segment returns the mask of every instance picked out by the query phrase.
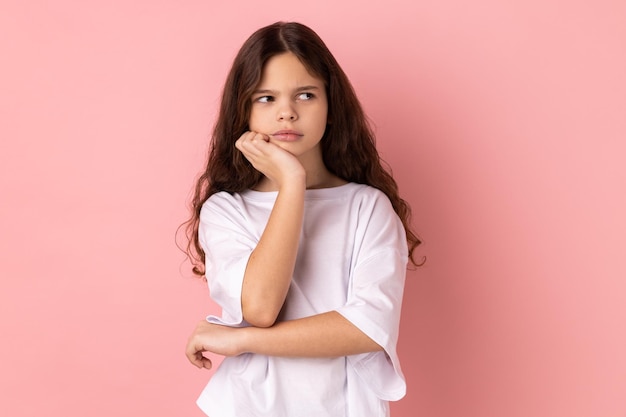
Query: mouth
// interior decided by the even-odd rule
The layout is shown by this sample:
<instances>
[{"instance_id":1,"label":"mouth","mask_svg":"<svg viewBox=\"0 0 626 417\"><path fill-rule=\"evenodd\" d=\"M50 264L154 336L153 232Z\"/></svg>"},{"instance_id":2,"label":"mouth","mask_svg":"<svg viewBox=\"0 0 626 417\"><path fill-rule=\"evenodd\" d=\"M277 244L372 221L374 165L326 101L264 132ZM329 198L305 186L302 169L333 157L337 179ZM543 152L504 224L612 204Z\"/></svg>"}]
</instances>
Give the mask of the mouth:
<instances>
[{"instance_id":1,"label":"mouth","mask_svg":"<svg viewBox=\"0 0 626 417\"><path fill-rule=\"evenodd\" d=\"M298 140L299 139L303 136L303 134L297 131L293 130L280 130L271 134L272 138L273 138L280 141L285 141L289 142Z\"/></svg>"}]
</instances>

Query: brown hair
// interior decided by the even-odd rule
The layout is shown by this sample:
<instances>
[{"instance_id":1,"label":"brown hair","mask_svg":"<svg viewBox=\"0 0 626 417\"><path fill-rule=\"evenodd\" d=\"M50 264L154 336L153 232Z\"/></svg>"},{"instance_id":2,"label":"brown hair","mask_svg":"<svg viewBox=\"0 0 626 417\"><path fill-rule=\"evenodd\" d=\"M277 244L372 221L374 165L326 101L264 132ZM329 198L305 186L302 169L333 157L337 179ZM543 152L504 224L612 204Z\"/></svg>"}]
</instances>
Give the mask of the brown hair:
<instances>
[{"instance_id":1,"label":"brown hair","mask_svg":"<svg viewBox=\"0 0 626 417\"><path fill-rule=\"evenodd\" d=\"M328 170L344 180L373 186L387 195L405 228L410 258L414 265L413 251L421 242L411 228L410 221L411 211L409 205L399 196L397 184L390 173L385 168L375 146L375 137L349 80L325 44L314 31L302 24L293 22L278 22L258 30L247 39L236 56L224 86L219 113L214 129L206 167L196 182L191 207L191 217L184 225L188 241L186 251L193 264L193 273L203 276L205 255L198 239L199 216L203 203L213 194L223 190L230 193L240 192L252 187L263 177L235 147L234 143L248 128L252 93L259 83L265 63L273 56L288 52L293 53L300 60L310 73L324 80L328 99L328 125L321 141L323 160Z\"/></svg>"}]
</instances>

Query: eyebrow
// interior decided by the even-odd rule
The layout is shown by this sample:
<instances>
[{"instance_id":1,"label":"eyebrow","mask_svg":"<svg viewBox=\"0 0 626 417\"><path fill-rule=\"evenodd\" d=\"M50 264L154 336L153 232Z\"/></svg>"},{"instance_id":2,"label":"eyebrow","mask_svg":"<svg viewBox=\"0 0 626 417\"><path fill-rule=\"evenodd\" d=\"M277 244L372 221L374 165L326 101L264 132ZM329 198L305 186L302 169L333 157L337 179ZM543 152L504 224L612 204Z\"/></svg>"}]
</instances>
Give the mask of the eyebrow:
<instances>
[{"instance_id":1,"label":"eyebrow","mask_svg":"<svg viewBox=\"0 0 626 417\"><path fill-rule=\"evenodd\" d=\"M270 94L274 95L277 93L275 90L267 89L260 89L253 91L252 95L263 94ZM320 88L316 86L310 85L305 86L299 87L294 90L294 92L298 92L310 90L319 90Z\"/></svg>"}]
</instances>

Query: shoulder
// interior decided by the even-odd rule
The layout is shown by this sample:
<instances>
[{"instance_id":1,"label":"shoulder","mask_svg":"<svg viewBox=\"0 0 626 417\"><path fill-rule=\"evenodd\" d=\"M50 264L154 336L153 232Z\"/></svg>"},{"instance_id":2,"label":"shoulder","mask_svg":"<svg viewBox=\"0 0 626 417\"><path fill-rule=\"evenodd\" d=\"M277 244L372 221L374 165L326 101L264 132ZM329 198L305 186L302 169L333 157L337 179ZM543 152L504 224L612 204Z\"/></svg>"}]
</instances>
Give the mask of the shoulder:
<instances>
[{"instance_id":1,"label":"shoulder","mask_svg":"<svg viewBox=\"0 0 626 417\"><path fill-rule=\"evenodd\" d=\"M205 248L205 253L207 247L218 242L223 243L231 240L234 235L241 236L248 233L249 223L243 203L242 198L238 193L219 192L210 196L203 204L200 213L198 231L201 245Z\"/></svg>"},{"instance_id":2,"label":"shoulder","mask_svg":"<svg viewBox=\"0 0 626 417\"><path fill-rule=\"evenodd\" d=\"M348 209L350 215L359 214L364 214L370 211L380 211L388 213L393 210L390 202L387 196L381 191L371 186L364 184L350 182L340 186L328 188L316 189L311 189L306 192L305 199L309 204L314 205L320 203L320 209L326 210L328 202ZM345 210L340 210L340 212L345 212Z\"/></svg>"},{"instance_id":3,"label":"shoulder","mask_svg":"<svg viewBox=\"0 0 626 417\"><path fill-rule=\"evenodd\" d=\"M376 188L366 184L350 182L337 187L317 190L308 190L308 192L320 193L324 196L330 195L329 196L345 199L361 201L362 200L389 200L383 192Z\"/></svg>"},{"instance_id":4,"label":"shoulder","mask_svg":"<svg viewBox=\"0 0 626 417\"><path fill-rule=\"evenodd\" d=\"M371 186L362 184L355 184L350 193L350 204L352 207L352 215L355 215L357 228L375 233L392 230L400 235L404 236L404 229L401 220L395 211L390 200L385 193Z\"/></svg>"},{"instance_id":5,"label":"shoulder","mask_svg":"<svg viewBox=\"0 0 626 417\"><path fill-rule=\"evenodd\" d=\"M236 201L240 193L232 193L225 191L220 191L213 194L205 201L204 206L220 205L221 204Z\"/></svg>"},{"instance_id":6,"label":"shoulder","mask_svg":"<svg viewBox=\"0 0 626 417\"><path fill-rule=\"evenodd\" d=\"M405 230L401 220L395 211L388 197L380 190L367 185L360 185L354 194L353 200L354 206L358 208L354 214L355 234L358 250L358 255L355 259L358 265L363 265L375 256L381 256L386 257L391 256L406 259L408 252Z\"/></svg>"},{"instance_id":7,"label":"shoulder","mask_svg":"<svg viewBox=\"0 0 626 417\"><path fill-rule=\"evenodd\" d=\"M364 184L355 184L352 192L351 199L359 205L361 211L367 211L385 214L396 214L389 199L386 194L374 187Z\"/></svg>"},{"instance_id":8,"label":"shoulder","mask_svg":"<svg viewBox=\"0 0 626 417\"><path fill-rule=\"evenodd\" d=\"M234 214L241 212L242 202L242 196L238 193L231 193L222 191L211 195L203 204L201 209L200 216L201 221L209 217L220 216L226 216L230 217Z\"/></svg>"}]
</instances>

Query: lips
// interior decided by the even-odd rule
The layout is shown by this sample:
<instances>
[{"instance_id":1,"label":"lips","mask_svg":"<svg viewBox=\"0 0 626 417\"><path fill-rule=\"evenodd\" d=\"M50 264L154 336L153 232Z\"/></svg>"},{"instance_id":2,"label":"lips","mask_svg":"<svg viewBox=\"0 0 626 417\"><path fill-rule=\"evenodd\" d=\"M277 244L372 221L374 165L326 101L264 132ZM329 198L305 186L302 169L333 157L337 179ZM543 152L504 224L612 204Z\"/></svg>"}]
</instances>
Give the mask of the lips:
<instances>
[{"instance_id":1,"label":"lips","mask_svg":"<svg viewBox=\"0 0 626 417\"><path fill-rule=\"evenodd\" d=\"M293 130L279 130L281 131L274 132L271 136L275 139L281 141L285 141L289 142L298 140L299 139L303 136L303 134L297 131Z\"/></svg>"}]
</instances>

